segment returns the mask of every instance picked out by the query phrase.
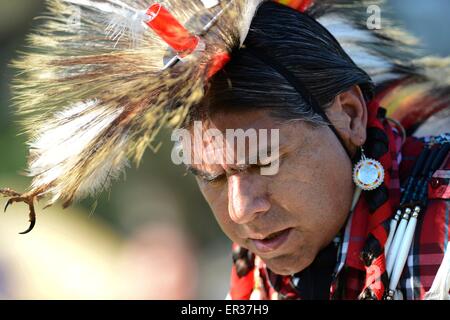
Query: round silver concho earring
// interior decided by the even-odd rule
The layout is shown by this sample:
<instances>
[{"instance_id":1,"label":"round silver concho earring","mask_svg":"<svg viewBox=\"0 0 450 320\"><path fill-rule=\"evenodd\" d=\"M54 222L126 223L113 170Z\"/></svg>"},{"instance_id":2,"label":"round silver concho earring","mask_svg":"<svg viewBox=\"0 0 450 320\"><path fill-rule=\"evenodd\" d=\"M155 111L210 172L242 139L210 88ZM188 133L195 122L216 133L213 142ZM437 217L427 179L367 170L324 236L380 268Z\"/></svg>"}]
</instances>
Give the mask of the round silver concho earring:
<instances>
[{"instance_id":1,"label":"round silver concho earring","mask_svg":"<svg viewBox=\"0 0 450 320\"><path fill-rule=\"evenodd\" d=\"M379 187L383 183L384 179L384 169L380 162L376 160L368 158L365 156L363 148L361 148L361 159L355 166L353 172L353 179L356 185L363 190L368 191L373 190Z\"/></svg>"}]
</instances>

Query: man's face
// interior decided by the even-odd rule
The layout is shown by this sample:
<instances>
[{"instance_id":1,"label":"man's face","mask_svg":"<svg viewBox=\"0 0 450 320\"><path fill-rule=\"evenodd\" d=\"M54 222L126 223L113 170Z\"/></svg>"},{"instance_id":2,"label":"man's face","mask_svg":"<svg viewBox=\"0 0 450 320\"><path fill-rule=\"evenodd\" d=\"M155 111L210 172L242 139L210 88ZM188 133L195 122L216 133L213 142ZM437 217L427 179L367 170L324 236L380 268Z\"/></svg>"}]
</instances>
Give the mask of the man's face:
<instances>
[{"instance_id":1,"label":"man's face","mask_svg":"<svg viewBox=\"0 0 450 320\"><path fill-rule=\"evenodd\" d=\"M197 176L199 186L223 231L231 240L261 257L270 269L276 273L286 275L301 271L311 264L318 252L330 243L344 224L350 209L354 186L352 180L352 165L344 149L329 127L314 127L302 121L281 123L270 116L266 110L241 113L216 114L204 125L205 129L213 127L224 133L226 129L268 129L279 129L279 164L278 173L274 175L261 175L258 165L239 166L225 163L203 164L192 165L192 169L198 174L218 177L212 181L206 181L203 177ZM203 146L207 148L212 141L204 141ZM259 142L256 150L261 147Z\"/></svg>"}]
</instances>

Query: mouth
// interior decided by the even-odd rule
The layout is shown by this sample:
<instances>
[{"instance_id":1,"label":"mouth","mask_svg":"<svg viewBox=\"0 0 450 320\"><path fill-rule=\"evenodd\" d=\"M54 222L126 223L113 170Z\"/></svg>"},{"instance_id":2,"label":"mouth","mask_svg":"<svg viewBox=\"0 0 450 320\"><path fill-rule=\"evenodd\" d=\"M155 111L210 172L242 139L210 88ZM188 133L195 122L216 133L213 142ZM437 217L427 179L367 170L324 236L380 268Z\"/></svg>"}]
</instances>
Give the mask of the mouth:
<instances>
[{"instance_id":1,"label":"mouth","mask_svg":"<svg viewBox=\"0 0 450 320\"><path fill-rule=\"evenodd\" d=\"M263 252L265 253L274 251L282 246L288 239L292 228L288 228L271 234L266 237L267 238L261 239L250 239L250 240L258 251Z\"/></svg>"}]
</instances>

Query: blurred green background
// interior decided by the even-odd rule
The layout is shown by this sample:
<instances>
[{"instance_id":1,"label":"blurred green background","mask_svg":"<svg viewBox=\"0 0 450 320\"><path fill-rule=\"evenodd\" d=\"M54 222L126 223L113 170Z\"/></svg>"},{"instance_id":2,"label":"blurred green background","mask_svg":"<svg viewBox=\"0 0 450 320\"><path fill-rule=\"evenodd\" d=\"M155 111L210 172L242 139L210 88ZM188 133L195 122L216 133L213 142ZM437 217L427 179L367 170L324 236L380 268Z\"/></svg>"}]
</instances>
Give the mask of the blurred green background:
<instances>
[{"instance_id":1,"label":"blurred green background","mask_svg":"<svg viewBox=\"0 0 450 320\"><path fill-rule=\"evenodd\" d=\"M0 216L0 299L110 299L114 298L135 299L223 299L226 295L231 264L230 243L222 233L216 223L211 212L198 190L193 177L186 174L184 168L173 165L170 159L171 142L165 131L161 150L156 154L148 150L139 169L132 168L127 171L126 180L122 179L113 184L111 191L100 195L98 199L89 199L64 211L58 205L45 210L39 209L37 224L33 232L25 236L16 234L28 226L27 208L17 203ZM12 187L20 191L26 190L29 179L20 174L26 167L26 137L19 135L20 131L11 107L10 84L14 72L7 66L20 50L26 50L25 38L31 27L40 27L32 19L45 9L42 0L0 0L0 187ZM425 50L431 53L450 55L450 44L446 30L450 30L450 0L390 0L392 10L384 9L381 14L396 15L407 28L423 40Z\"/></svg>"}]
</instances>

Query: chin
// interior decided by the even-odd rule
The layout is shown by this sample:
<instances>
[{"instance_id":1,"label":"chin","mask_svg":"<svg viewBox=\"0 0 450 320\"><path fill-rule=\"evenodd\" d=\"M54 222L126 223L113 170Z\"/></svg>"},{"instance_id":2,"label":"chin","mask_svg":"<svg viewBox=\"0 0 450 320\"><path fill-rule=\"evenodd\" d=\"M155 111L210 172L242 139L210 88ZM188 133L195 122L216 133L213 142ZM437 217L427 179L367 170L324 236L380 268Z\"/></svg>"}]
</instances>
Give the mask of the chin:
<instances>
[{"instance_id":1,"label":"chin","mask_svg":"<svg viewBox=\"0 0 450 320\"><path fill-rule=\"evenodd\" d=\"M298 255L285 255L278 257L265 260L266 259L262 259L266 264L269 269L276 274L285 276L294 274L300 272L308 267L312 263L314 259L310 259L304 256Z\"/></svg>"}]
</instances>

